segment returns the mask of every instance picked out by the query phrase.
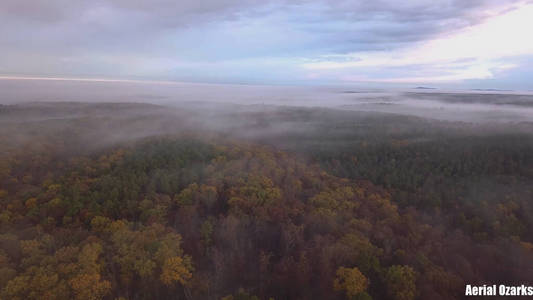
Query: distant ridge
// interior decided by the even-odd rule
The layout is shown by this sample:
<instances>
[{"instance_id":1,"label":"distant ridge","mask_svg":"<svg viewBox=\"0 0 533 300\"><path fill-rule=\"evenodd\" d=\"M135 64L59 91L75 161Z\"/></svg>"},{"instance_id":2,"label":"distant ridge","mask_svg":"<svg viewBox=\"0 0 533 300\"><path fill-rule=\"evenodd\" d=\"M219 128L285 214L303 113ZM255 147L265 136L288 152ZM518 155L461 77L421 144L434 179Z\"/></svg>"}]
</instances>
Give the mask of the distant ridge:
<instances>
[{"instance_id":1,"label":"distant ridge","mask_svg":"<svg viewBox=\"0 0 533 300\"><path fill-rule=\"evenodd\" d=\"M438 88L431 87L428 87L418 86L420 87L415 87L415 89L429 90L433 90Z\"/></svg>"}]
</instances>

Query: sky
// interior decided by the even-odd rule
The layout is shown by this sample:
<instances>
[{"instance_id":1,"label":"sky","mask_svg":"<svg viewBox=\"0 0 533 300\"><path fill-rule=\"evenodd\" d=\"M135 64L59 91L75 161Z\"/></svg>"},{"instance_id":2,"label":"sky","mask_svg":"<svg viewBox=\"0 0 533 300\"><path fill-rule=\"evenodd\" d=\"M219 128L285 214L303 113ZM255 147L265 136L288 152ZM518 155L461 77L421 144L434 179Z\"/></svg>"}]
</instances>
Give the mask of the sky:
<instances>
[{"instance_id":1,"label":"sky","mask_svg":"<svg viewBox=\"0 0 533 300\"><path fill-rule=\"evenodd\" d=\"M145 80L252 84L388 86L429 86L434 87L533 90L533 0L379 0L369 1L317 0L313 1L295 0L178 0L96 0L90 1L68 0L0 0L0 78L22 78L35 77Z\"/></svg>"}]
</instances>

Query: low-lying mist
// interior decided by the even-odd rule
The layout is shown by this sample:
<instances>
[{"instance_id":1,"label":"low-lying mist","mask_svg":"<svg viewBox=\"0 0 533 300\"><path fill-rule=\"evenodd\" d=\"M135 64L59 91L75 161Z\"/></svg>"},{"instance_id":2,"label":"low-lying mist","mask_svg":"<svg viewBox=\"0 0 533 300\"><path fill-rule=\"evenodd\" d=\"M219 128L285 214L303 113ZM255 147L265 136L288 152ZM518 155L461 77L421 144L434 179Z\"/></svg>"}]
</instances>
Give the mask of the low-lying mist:
<instances>
[{"instance_id":1,"label":"low-lying mist","mask_svg":"<svg viewBox=\"0 0 533 300\"><path fill-rule=\"evenodd\" d=\"M203 102L202 109L216 112L219 107L216 103L248 105L265 105L332 108L348 110L381 112L405 115L410 115L433 119L468 122L533 122L533 94L504 91L461 91L445 92L437 90L407 89L386 90L352 89L345 87L266 86L207 84L159 82L113 82L91 81L49 80L0 80L0 104L17 104L31 102L125 102L148 103L180 107L192 103L196 105Z\"/></svg>"}]
</instances>

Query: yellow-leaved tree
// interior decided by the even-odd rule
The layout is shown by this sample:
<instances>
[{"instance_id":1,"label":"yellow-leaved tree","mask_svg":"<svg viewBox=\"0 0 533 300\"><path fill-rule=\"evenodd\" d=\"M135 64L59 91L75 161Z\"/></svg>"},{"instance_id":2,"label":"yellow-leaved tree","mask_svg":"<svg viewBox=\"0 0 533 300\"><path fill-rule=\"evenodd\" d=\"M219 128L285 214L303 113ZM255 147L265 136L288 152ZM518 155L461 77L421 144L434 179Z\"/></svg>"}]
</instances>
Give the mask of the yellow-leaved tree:
<instances>
[{"instance_id":1,"label":"yellow-leaved tree","mask_svg":"<svg viewBox=\"0 0 533 300\"><path fill-rule=\"evenodd\" d=\"M351 268L339 267L336 273L336 278L334 281L334 289L337 291L345 291L346 295L350 299L365 291L368 286L368 279L361 273L357 267Z\"/></svg>"},{"instance_id":2,"label":"yellow-leaved tree","mask_svg":"<svg viewBox=\"0 0 533 300\"><path fill-rule=\"evenodd\" d=\"M169 286L177 282L178 282L184 285L192 278L191 268L191 262L186 258L184 258L177 256L166 259L162 267L161 280L165 285Z\"/></svg>"}]
</instances>

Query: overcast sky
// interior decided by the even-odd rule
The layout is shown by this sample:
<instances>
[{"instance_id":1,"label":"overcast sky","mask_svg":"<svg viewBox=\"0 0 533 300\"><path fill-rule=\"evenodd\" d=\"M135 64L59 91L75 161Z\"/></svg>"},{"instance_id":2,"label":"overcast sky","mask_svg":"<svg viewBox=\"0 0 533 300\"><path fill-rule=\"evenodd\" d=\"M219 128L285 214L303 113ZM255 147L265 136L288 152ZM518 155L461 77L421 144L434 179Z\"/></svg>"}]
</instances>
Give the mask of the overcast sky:
<instances>
[{"instance_id":1,"label":"overcast sky","mask_svg":"<svg viewBox=\"0 0 533 300\"><path fill-rule=\"evenodd\" d=\"M95 0L89 1L67 0L0 0L0 77L43 77L94 78L280 84L361 84L391 86L412 86L423 85L445 87L518 89L533 90L533 0L400 0L347 1L337 0L293 1L235 0Z\"/></svg>"}]
</instances>

